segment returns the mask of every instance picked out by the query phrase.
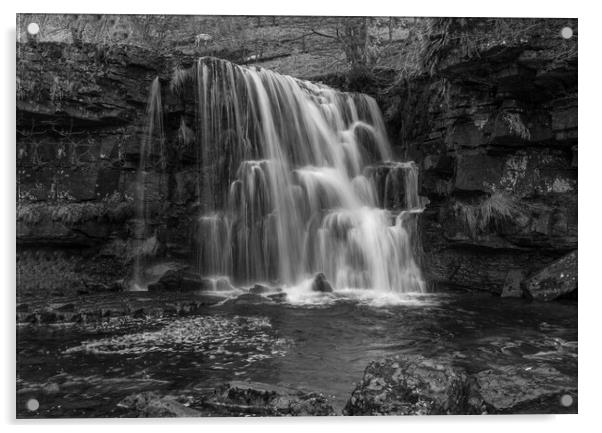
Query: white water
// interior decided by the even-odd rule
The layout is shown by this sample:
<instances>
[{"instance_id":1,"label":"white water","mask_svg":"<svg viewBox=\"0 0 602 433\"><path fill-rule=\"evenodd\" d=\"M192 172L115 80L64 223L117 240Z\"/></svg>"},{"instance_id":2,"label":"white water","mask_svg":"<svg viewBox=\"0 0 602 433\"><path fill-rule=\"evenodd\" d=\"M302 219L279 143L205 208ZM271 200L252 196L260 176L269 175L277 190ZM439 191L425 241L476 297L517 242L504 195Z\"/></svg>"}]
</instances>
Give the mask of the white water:
<instances>
[{"instance_id":1,"label":"white water","mask_svg":"<svg viewBox=\"0 0 602 433\"><path fill-rule=\"evenodd\" d=\"M240 284L266 280L282 286L301 287L316 273L323 272L337 290L365 289L391 293L422 292L425 286L413 254L414 215L422 209L417 190L417 168L414 163L391 162L392 151L386 137L382 116L373 98L363 95L337 92L330 88L261 69L246 68L213 58L200 58L192 74L196 93L196 135L199 164L199 188L203 213L198 219L198 268L204 275L227 275Z\"/></svg>"}]
</instances>

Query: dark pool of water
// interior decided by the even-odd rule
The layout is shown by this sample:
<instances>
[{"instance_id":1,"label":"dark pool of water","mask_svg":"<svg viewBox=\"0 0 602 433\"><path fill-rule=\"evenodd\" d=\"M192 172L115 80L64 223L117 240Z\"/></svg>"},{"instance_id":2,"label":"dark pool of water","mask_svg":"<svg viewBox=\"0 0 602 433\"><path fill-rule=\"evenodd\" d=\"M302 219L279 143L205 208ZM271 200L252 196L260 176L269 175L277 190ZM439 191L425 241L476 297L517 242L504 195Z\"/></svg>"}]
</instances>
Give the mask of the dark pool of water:
<instances>
[{"instance_id":1,"label":"dark pool of water","mask_svg":"<svg viewBox=\"0 0 602 433\"><path fill-rule=\"evenodd\" d=\"M378 306L356 300L342 299L326 305L227 305L208 307L203 315L175 318L126 320L94 326L19 327L17 338L17 416L22 417L38 417L119 416L118 402L127 395L145 390L181 395L230 380L249 380L323 392L331 397L337 410L342 408L368 363L376 358L404 353L421 354L429 357L452 356L474 372L501 365L533 367L545 364L573 377L577 376L577 305L555 303L541 304L513 299L502 299L485 294L446 293L417 296L400 305ZM39 409L32 411L27 409L27 401L39 401Z\"/></svg>"}]
</instances>

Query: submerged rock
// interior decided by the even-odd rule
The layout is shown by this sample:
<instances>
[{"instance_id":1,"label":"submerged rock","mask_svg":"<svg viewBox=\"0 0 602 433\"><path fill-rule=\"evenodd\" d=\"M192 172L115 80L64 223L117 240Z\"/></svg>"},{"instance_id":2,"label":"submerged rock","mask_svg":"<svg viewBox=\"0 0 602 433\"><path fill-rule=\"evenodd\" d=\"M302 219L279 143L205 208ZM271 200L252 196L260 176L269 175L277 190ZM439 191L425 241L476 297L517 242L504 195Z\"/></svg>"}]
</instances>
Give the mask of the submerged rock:
<instances>
[{"instance_id":1,"label":"submerged rock","mask_svg":"<svg viewBox=\"0 0 602 433\"><path fill-rule=\"evenodd\" d=\"M479 396L473 396L469 389L469 377L464 370L435 360L430 360L422 356L392 358L373 362L366 368L361 382L357 385L344 409L345 415L423 415L446 414L469 414L480 413Z\"/></svg>"},{"instance_id":2,"label":"submerged rock","mask_svg":"<svg viewBox=\"0 0 602 433\"><path fill-rule=\"evenodd\" d=\"M326 276L322 273L320 273L315 276L311 287L312 291L322 292L324 293L333 291L332 287L326 278Z\"/></svg>"},{"instance_id":3,"label":"submerged rock","mask_svg":"<svg viewBox=\"0 0 602 433\"><path fill-rule=\"evenodd\" d=\"M525 281L524 285L527 295L533 299L543 301L549 301L570 293L577 289L578 281L578 260L577 249L569 254L550 264Z\"/></svg>"}]
</instances>

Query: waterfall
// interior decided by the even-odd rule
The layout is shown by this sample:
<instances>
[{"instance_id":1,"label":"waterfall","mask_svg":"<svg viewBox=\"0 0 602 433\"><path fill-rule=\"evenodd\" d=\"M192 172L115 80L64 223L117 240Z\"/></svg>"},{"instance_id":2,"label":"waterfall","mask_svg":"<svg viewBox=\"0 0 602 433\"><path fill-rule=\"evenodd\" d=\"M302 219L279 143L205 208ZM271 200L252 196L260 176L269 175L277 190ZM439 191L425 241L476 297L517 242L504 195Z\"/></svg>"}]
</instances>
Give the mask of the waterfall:
<instances>
[{"instance_id":1,"label":"waterfall","mask_svg":"<svg viewBox=\"0 0 602 433\"><path fill-rule=\"evenodd\" d=\"M157 166L162 170L166 168L165 151L165 140L161 94L161 86L158 76L152 82L147 105L147 112L146 129L140 144L139 160L136 178L136 218L134 232L136 247L134 257L133 280L132 285L134 290L140 290L144 285L143 270L144 260L147 256L152 255L156 241L154 237L149 237L148 223L150 219L150 213L149 204L150 198L147 193L148 172L149 166ZM154 156L156 161L152 160Z\"/></svg>"},{"instance_id":2,"label":"waterfall","mask_svg":"<svg viewBox=\"0 0 602 433\"><path fill-rule=\"evenodd\" d=\"M263 69L242 67L214 58L200 58L189 75L195 89L196 111L196 145L199 164L199 189L202 214L197 218L198 270L206 276L227 275L240 284L267 281L287 286L296 285L322 271L336 289L357 288L399 293L423 291L424 283L413 253L415 216L422 208L418 190L418 168L413 162L393 162L381 113L374 99L365 95L338 92L328 87L282 75Z\"/></svg>"}]
</instances>

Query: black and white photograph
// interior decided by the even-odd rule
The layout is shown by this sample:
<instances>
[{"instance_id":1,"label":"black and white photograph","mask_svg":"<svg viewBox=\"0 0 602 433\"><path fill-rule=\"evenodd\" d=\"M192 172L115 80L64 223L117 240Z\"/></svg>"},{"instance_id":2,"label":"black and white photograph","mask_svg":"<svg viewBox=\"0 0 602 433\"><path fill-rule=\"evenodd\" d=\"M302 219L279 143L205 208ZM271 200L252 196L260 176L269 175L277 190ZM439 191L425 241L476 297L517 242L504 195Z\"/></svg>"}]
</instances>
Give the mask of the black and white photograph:
<instances>
[{"instance_id":1,"label":"black and white photograph","mask_svg":"<svg viewBox=\"0 0 602 433\"><path fill-rule=\"evenodd\" d=\"M16 253L15 353L16 419L87 418L398 416L427 415L529 415L578 413L578 17L346 16L343 8L339 15L266 15L96 14L54 13L49 3L46 13L16 14L16 139L15 160L16 226L10 241Z\"/></svg>"}]
</instances>

